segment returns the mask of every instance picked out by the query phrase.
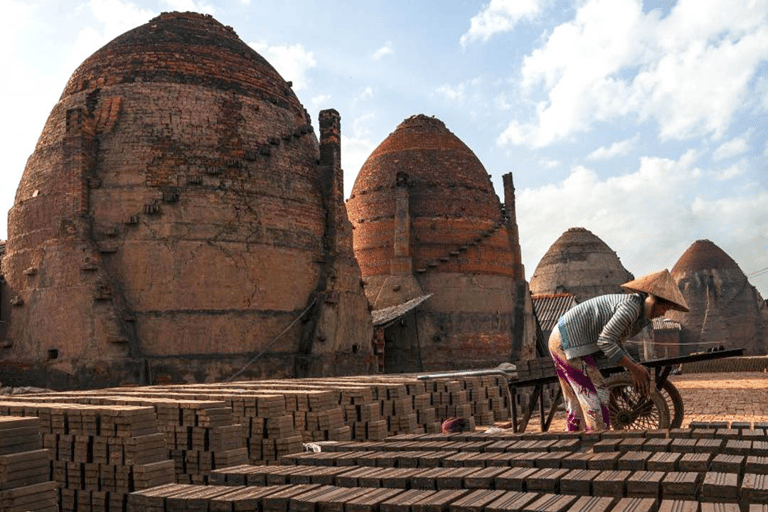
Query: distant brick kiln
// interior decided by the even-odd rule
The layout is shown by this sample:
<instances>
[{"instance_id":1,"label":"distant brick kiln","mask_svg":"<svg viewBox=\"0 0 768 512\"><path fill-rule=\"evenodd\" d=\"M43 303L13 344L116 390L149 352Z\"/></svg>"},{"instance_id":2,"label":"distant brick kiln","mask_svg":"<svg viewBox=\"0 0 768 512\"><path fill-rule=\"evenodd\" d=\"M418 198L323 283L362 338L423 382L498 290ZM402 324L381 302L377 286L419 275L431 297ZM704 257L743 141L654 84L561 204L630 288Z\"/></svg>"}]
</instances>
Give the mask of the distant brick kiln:
<instances>
[{"instance_id":1,"label":"distant brick kiln","mask_svg":"<svg viewBox=\"0 0 768 512\"><path fill-rule=\"evenodd\" d=\"M715 348L722 346L729 348L745 348L746 355L762 355L768 353L768 308L760 295L734 260L710 240L698 240L692 244L678 260L671 271L690 308L690 312L669 311L666 316L681 323L681 352L690 352Z\"/></svg>"},{"instance_id":2,"label":"distant brick kiln","mask_svg":"<svg viewBox=\"0 0 768 512\"><path fill-rule=\"evenodd\" d=\"M568 293L574 296L577 302L582 302L596 296L614 293L622 293L621 284L634 279L633 275L624 268L617 255L604 241L584 227L575 227L569 229L560 236L547 251L538 264L530 281L531 294L547 294Z\"/></svg>"},{"instance_id":3,"label":"distant brick kiln","mask_svg":"<svg viewBox=\"0 0 768 512\"><path fill-rule=\"evenodd\" d=\"M642 333L631 344L645 348L645 357L670 357L721 347L744 348L747 355L760 355L768 353L768 309L765 302L734 260L710 240L699 240L692 244L679 259L671 271L690 308L690 312L667 311L665 318L654 321L654 333ZM634 278L623 266L615 252L589 230L580 227L568 229L550 248L539 263L530 281L534 302L538 308L557 294L571 294L578 303L602 294L623 293L619 285Z\"/></svg>"}]
</instances>

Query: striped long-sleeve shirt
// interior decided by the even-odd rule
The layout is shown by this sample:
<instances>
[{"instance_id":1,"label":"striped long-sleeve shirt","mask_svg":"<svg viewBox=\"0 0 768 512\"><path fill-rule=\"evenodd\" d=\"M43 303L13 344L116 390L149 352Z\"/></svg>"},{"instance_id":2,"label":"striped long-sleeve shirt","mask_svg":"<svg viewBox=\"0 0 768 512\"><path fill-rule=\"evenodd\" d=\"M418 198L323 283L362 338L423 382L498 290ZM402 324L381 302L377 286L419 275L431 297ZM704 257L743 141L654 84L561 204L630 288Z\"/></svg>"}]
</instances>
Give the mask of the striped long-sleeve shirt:
<instances>
[{"instance_id":1,"label":"striped long-sleeve shirt","mask_svg":"<svg viewBox=\"0 0 768 512\"><path fill-rule=\"evenodd\" d=\"M645 294L636 293L632 294L617 294L600 296L586 301L572 308L559 319L558 325L565 355L569 358L578 357L602 351L610 363L615 365L625 356L631 358L621 343L627 338L636 334L650 322L644 314L644 306Z\"/></svg>"}]
</instances>

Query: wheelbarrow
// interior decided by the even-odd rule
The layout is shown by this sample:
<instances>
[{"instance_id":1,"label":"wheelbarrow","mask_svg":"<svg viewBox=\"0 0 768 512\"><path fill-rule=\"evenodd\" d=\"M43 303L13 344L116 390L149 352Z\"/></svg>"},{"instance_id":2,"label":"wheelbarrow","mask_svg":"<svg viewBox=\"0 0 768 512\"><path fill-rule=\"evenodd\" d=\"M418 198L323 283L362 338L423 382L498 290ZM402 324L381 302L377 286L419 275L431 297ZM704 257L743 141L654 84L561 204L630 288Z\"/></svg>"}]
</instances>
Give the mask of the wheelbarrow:
<instances>
[{"instance_id":1,"label":"wheelbarrow","mask_svg":"<svg viewBox=\"0 0 768 512\"><path fill-rule=\"evenodd\" d=\"M682 425L684 417L684 403L679 391L668 378L673 369L682 364L744 355L744 349L739 348L708 352L702 352L683 356L643 361L641 364L653 371L652 381L656 388L647 396L640 395L633 388L630 374L621 366L600 369L610 393L609 407L611 427L618 430L629 429L657 429L678 428ZM510 390L512 397L512 423L514 432L524 432L538 403L542 431L548 431L558 406L562 399L562 392L559 388L547 414L545 410L544 395L543 390L545 385L559 382L556 374L544 371L537 375L510 381ZM523 417L518 419L518 412L515 398L519 388L534 387L527 409L523 408Z\"/></svg>"}]
</instances>

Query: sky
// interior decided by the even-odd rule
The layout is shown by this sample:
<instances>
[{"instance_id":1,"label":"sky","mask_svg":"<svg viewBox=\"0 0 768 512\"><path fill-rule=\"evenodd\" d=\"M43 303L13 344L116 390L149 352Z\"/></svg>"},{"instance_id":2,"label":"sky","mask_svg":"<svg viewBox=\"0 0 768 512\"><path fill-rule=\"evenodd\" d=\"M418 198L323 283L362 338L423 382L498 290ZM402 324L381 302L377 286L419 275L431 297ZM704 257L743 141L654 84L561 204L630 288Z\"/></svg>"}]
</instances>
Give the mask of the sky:
<instances>
[{"instance_id":1,"label":"sky","mask_svg":"<svg viewBox=\"0 0 768 512\"><path fill-rule=\"evenodd\" d=\"M211 14L267 59L292 86L318 129L317 116L321 109L335 108L342 117L342 161L347 198L364 160L406 118L419 113L437 117L474 151L492 178L498 196L503 197L502 174L513 173L523 261L529 279L546 250L570 227L585 227L609 245L635 277L672 266L695 240L709 239L731 256L764 298L768 298L768 0L347 0L89 0L3 0L4 26L0 34L0 69L5 70L0 85L1 133L4 168L0 176L0 239L6 239L6 218L26 162L68 78L83 60L114 38L166 11L193 11Z\"/></svg>"}]
</instances>

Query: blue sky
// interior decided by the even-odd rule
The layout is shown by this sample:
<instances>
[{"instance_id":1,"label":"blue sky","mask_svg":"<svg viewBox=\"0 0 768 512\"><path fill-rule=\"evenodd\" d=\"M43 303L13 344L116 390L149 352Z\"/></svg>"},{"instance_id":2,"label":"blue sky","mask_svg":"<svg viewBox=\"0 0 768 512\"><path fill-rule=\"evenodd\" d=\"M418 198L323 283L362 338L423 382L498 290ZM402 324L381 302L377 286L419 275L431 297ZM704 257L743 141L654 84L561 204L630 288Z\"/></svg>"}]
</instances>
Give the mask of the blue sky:
<instances>
[{"instance_id":1,"label":"blue sky","mask_svg":"<svg viewBox=\"0 0 768 512\"><path fill-rule=\"evenodd\" d=\"M475 152L493 178L497 194L502 195L501 175L512 171L517 191L517 217L526 272L529 278L546 249L569 227L584 226L605 241L636 276L672 265L696 239L709 239L732 256L765 298L768 294L768 178L768 0L577 0L569 3L552 0L281 0L53 1L4 0L5 28L0 33L0 63L6 72L0 86L4 167L1 177L0 212L9 210L26 161L69 76L84 59L113 38L167 10L207 12L233 29L289 80L317 127L317 112L333 107L342 115L342 157L347 195L366 156L406 117L421 113L438 117ZM6 238L5 219L0 222L0 238Z\"/></svg>"}]
</instances>

